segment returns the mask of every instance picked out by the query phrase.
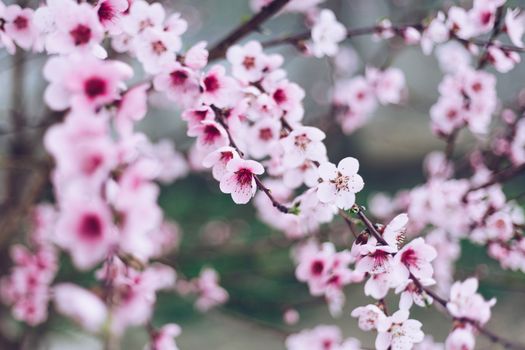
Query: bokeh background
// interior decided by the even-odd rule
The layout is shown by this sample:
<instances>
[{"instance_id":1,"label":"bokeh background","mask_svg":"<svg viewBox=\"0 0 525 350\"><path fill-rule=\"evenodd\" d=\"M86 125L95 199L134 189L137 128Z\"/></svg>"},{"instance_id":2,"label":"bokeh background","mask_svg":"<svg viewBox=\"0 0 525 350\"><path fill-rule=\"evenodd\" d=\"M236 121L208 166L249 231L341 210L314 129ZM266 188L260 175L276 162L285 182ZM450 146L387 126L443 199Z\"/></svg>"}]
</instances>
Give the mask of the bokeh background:
<instances>
[{"instance_id":1,"label":"bokeh background","mask_svg":"<svg viewBox=\"0 0 525 350\"><path fill-rule=\"evenodd\" d=\"M166 215L179 223L183 235L180 249L168 258L187 277L195 277L203 266L212 266L220 273L222 286L230 293L229 303L203 315L193 308L193 301L171 293L160 293L153 323L177 322L184 330L177 342L181 349L253 350L284 349L284 339L287 333L321 324L339 324L345 335L361 338L364 346L373 347L373 335L360 331L349 313L353 308L371 302L363 294L361 286L347 288L347 301L342 318L332 319L323 300L309 296L306 285L296 281L288 247L281 244L282 234L258 222L253 207L235 205L227 195L222 194L209 174L194 173L163 189L160 200ZM442 77L435 57L423 55L419 47L405 47L396 41L375 41L368 36L345 41L345 45L354 49L357 61L356 74L361 73L366 65L381 66L387 64L404 70L409 93L403 105L381 107L367 126L351 135L342 135L325 100L333 79L333 66L328 60L303 57L292 47L281 47L270 50L283 54L289 77L305 89L306 124L321 125L328 132L327 145L330 159L337 160L346 156L357 157L361 163L361 171L366 183L365 190L358 195L358 201L363 204L374 191L393 192L425 182L421 162L428 151L444 149L444 143L433 136L430 130L428 110L438 97L437 87ZM456 268L456 280L476 274L481 278L481 291L487 298L494 296L498 299L489 328L517 341L525 341L525 275L504 271L479 248L464 242L462 254ZM21 135L10 132L9 117L15 101L20 101L28 120L23 137L30 139L39 135L42 117L47 112L42 102L42 93L45 85L40 72L46 57L34 54L9 56L5 52L0 55L0 85L5 89L0 89L0 148L2 156L7 152L9 142ZM214 44L236 25L252 14L247 0L178 0L163 2L166 8L180 12L190 24L184 39L186 47L202 39ZM334 10L339 20L350 27L368 26L387 16L394 23L412 23L452 4L464 3L468 7L469 1L395 0L327 0L325 5ZM31 332L35 337L47 334L40 342L40 349L100 349L101 343L59 317L54 317L49 325L28 331L14 323L8 325L15 332ZM185 128L174 106L155 96L148 116L140 127L154 140L165 138L174 140L178 150L187 151L192 141L185 136ZM284 14L265 23L261 32L249 36L261 40L305 31L303 20L299 14ZM498 75L498 93L503 105L512 102L524 86L525 66L520 64L510 74ZM443 341L450 329L449 319L434 310L415 309L414 317L424 322L423 330L433 334L438 341ZM144 329L132 329L125 336L122 349L142 349L147 337ZM344 224L337 219L323 229L342 246L347 242ZM91 278L69 268L66 257L59 278L89 283ZM283 311L289 307L298 308L301 321L296 326L286 326L282 320ZM456 154L458 159L475 141L463 132ZM525 182L522 177L507 185L509 194L522 192ZM15 97L11 92L22 75L24 88L21 96ZM480 338L478 349L495 348ZM525 1L508 1L509 5L525 7ZM0 176L6 174L0 161Z\"/></svg>"}]
</instances>

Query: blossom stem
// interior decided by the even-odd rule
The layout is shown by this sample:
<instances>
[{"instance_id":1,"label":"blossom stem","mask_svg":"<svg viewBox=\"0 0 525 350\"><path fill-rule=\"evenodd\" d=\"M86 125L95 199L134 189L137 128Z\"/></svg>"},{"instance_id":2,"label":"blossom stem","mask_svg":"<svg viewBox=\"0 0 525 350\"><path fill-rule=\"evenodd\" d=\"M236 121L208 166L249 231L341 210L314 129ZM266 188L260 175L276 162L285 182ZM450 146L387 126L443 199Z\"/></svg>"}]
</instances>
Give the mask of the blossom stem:
<instances>
[{"instance_id":1,"label":"blossom stem","mask_svg":"<svg viewBox=\"0 0 525 350\"><path fill-rule=\"evenodd\" d=\"M525 345L521 344L514 343L504 338L481 326L477 321L467 318L457 318L451 315L447 308L448 301L440 296L429 288L423 286L417 278L410 272L410 278L416 285L419 289L423 291L430 296L438 303L442 306L447 314L452 317L456 320L463 323L467 323L471 325L478 330L480 334L484 335L494 343L501 344L504 348L508 349L525 350Z\"/></svg>"},{"instance_id":2,"label":"blossom stem","mask_svg":"<svg viewBox=\"0 0 525 350\"><path fill-rule=\"evenodd\" d=\"M388 245L388 244L377 230L374 225L364 212L364 207L362 207L356 204L354 204L351 209L360 219L365 225L372 236L382 245Z\"/></svg>"},{"instance_id":3,"label":"blossom stem","mask_svg":"<svg viewBox=\"0 0 525 350\"><path fill-rule=\"evenodd\" d=\"M353 28L347 28L347 39L357 36L368 35L380 32L386 30L391 30L396 36L402 36L404 32L407 28L413 28L421 32L425 28L420 22L415 24L399 24L386 28L380 25L369 26ZM301 43L309 39L311 35L311 31L306 31L301 33L268 40L262 43L263 47L267 48L285 45L292 45L298 47L302 47ZM473 44L474 45L485 48L495 44L491 40L469 39L462 39L451 33L451 38L465 45ZM505 51L511 51L519 53L525 53L525 48L521 48L516 46L498 43L497 46Z\"/></svg>"},{"instance_id":4,"label":"blossom stem","mask_svg":"<svg viewBox=\"0 0 525 350\"><path fill-rule=\"evenodd\" d=\"M209 59L210 61L224 57L225 54L228 48L253 31L257 31L264 22L269 19L283 8L290 0L275 0L262 8L258 13L253 16L247 21L236 28L229 34L215 45L209 52Z\"/></svg>"}]
</instances>

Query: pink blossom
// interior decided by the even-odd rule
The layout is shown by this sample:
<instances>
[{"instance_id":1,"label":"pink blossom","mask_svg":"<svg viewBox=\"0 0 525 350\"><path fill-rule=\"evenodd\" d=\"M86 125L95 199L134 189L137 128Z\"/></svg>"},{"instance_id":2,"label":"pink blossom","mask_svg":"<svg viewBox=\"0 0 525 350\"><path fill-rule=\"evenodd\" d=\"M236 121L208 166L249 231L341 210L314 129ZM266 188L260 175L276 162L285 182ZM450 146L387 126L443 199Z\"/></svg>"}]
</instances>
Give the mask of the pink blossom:
<instances>
[{"instance_id":1,"label":"pink blossom","mask_svg":"<svg viewBox=\"0 0 525 350\"><path fill-rule=\"evenodd\" d=\"M358 340L354 338L348 338L344 341L340 330L337 326L320 325L312 329L308 329L288 336L286 340L286 344L287 350L357 350L361 348Z\"/></svg>"},{"instance_id":2,"label":"pink blossom","mask_svg":"<svg viewBox=\"0 0 525 350\"><path fill-rule=\"evenodd\" d=\"M47 35L45 44L48 52L52 53L67 54L75 52L98 52L106 52L99 45L104 36L103 28L99 21L98 16L94 8L90 5L86 3L77 4L76 2L69 0L61 0L54 3L49 4L54 21L54 31Z\"/></svg>"},{"instance_id":3,"label":"pink blossom","mask_svg":"<svg viewBox=\"0 0 525 350\"><path fill-rule=\"evenodd\" d=\"M312 39L313 43L312 48L313 53L316 57L333 56L338 52L338 43L342 41L346 38L346 29L342 24L337 21L333 11L324 8L320 13L318 18L312 29Z\"/></svg>"},{"instance_id":4,"label":"pink blossom","mask_svg":"<svg viewBox=\"0 0 525 350\"><path fill-rule=\"evenodd\" d=\"M5 9L4 20L6 21L4 31L10 37L21 47L26 50L30 49L34 41L37 34L33 24L33 10L28 8L23 9L17 5L10 5Z\"/></svg>"},{"instance_id":5,"label":"pink blossom","mask_svg":"<svg viewBox=\"0 0 525 350\"><path fill-rule=\"evenodd\" d=\"M299 323L300 316L297 310L295 309L287 309L283 314L283 320L285 324L289 325L293 325L297 324L298 321Z\"/></svg>"},{"instance_id":6,"label":"pink blossom","mask_svg":"<svg viewBox=\"0 0 525 350\"><path fill-rule=\"evenodd\" d=\"M250 41L243 46L235 45L228 49L226 56L232 67L232 75L245 84L252 83L260 81L268 70L274 69L282 64L283 60L282 56L278 55L267 55L263 53L262 45L257 41Z\"/></svg>"},{"instance_id":7,"label":"pink blossom","mask_svg":"<svg viewBox=\"0 0 525 350\"><path fill-rule=\"evenodd\" d=\"M202 69L207 65L208 61L208 51L206 48L207 44L204 40L196 44L189 49L186 53L184 60L184 65L192 69Z\"/></svg>"},{"instance_id":8,"label":"pink blossom","mask_svg":"<svg viewBox=\"0 0 525 350\"><path fill-rule=\"evenodd\" d=\"M200 312L205 312L218 305L224 304L228 299L228 292L219 285L219 277L217 272L210 268L204 268L201 272L198 278L194 282L196 285L198 296L195 306Z\"/></svg>"},{"instance_id":9,"label":"pink blossom","mask_svg":"<svg viewBox=\"0 0 525 350\"><path fill-rule=\"evenodd\" d=\"M117 34L121 32L121 25L120 21L125 11L127 11L130 3L126 0L100 0L97 4L95 8L97 12L100 23L112 34Z\"/></svg>"},{"instance_id":10,"label":"pink blossom","mask_svg":"<svg viewBox=\"0 0 525 350\"><path fill-rule=\"evenodd\" d=\"M491 308L496 302L495 297L488 301L484 300L480 294L476 292L478 288L478 281L474 278L470 278L462 282L454 282L450 291L450 298L447 304L447 309L454 317L461 318L467 318L478 322L482 325L486 323L491 317Z\"/></svg>"},{"instance_id":11,"label":"pink blossom","mask_svg":"<svg viewBox=\"0 0 525 350\"><path fill-rule=\"evenodd\" d=\"M229 101L235 99L237 91L237 86L235 80L227 76L226 73L225 68L219 65L214 65L207 73L203 75L200 82L202 90L201 99L203 103L209 104L213 104L219 107L223 107L229 105Z\"/></svg>"},{"instance_id":12,"label":"pink blossom","mask_svg":"<svg viewBox=\"0 0 525 350\"><path fill-rule=\"evenodd\" d=\"M429 305L433 302L433 298L429 295L416 284L413 280L410 279L405 281L405 283L400 284L396 289L397 294L401 293L399 304L399 308L402 309L408 310L415 304L421 307L425 307ZM418 280L419 283L424 287L430 286L436 283L433 279L427 278L429 279Z\"/></svg>"},{"instance_id":13,"label":"pink blossom","mask_svg":"<svg viewBox=\"0 0 525 350\"><path fill-rule=\"evenodd\" d=\"M389 348L403 350L408 350L412 349L413 345L422 341L424 337L424 334L421 330L421 322L409 318L409 312L405 310L398 310L391 316L382 319L378 321L377 326L378 333L375 344L377 350L385 350Z\"/></svg>"},{"instance_id":14,"label":"pink blossom","mask_svg":"<svg viewBox=\"0 0 525 350\"><path fill-rule=\"evenodd\" d=\"M98 263L103 260L115 242L116 234L109 208L100 199L93 199L89 201L80 198L68 200L62 207L58 219L55 236L55 242L64 249L69 251L72 257L74 264L80 269L88 269L94 266Z\"/></svg>"},{"instance_id":15,"label":"pink blossom","mask_svg":"<svg viewBox=\"0 0 525 350\"><path fill-rule=\"evenodd\" d=\"M381 309L375 305L369 303L369 305L357 307L351 313L352 317L358 318L358 325L361 330L365 331L369 331L377 329L378 323L382 321L387 317Z\"/></svg>"},{"instance_id":16,"label":"pink blossom","mask_svg":"<svg viewBox=\"0 0 525 350\"><path fill-rule=\"evenodd\" d=\"M73 57L52 57L46 64L44 68L44 76L50 83L46 89L44 97L47 104L54 110L63 110L71 106L75 108L90 110L95 110L116 100L119 96L119 88L123 81L132 77L132 71L130 67L119 61L103 61L90 57L71 56Z\"/></svg>"},{"instance_id":17,"label":"pink blossom","mask_svg":"<svg viewBox=\"0 0 525 350\"><path fill-rule=\"evenodd\" d=\"M181 333L181 328L176 324L171 323L163 325L159 330L154 332L152 335L151 343L147 344L143 350L177 350L179 349L176 344L174 338L179 336Z\"/></svg>"},{"instance_id":18,"label":"pink blossom","mask_svg":"<svg viewBox=\"0 0 525 350\"><path fill-rule=\"evenodd\" d=\"M260 159L270 154L273 147L277 147L280 135L281 128L281 124L277 119L265 118L260 120L259 120L250 128L247 142L250 155L256 159Z\"/></svg>"},{"instance_id":19,"label":"pink blossom","mask_svg":"<svg viewBox=\"0 0 525 350\"><path fill-rule=\"evenodd\" d=\"M511 41L515 46L519 47L523 47L522 37L525 31L525 17L523 13L521 13L520 9L507 9L505 16L505 29Z\"/></svg>"},{"instance_id":20,"label":"pink blossom","mask_svg":"<svg viewBox=\"0 0 525 350\"><path fill-rule=\"evenodd\" d=\"M155 74L159 73L175 60L176 54L181 48L181 43L180 38L169 32L154 28L146 28L135 38L136 42L135 47L137 58L142 64L146 73Z\"/></svg>"},{"instance_id":21,"label":"pink blossom","mask_svg":"<svg viewBox=\"0 0 525 350\"><path fill-rule=\"evenodd\" d=\"M182 107L187 107L193 104L199 93L199 82L197 74L192 70L183 66L176 62L171 62L166 66L160 74L155 77L153 83L154 87L157 91L164 92L171 99L176 102Z\"/></svg>"},{"instance_id":22,"label":"pink blossom","mask_svg":"<svg viewBox=\"0 0 525 350\"><path fill-rule=\"evenodd\" d=\"M363 189L364 182L360 175L356 174L359 168L359 163L357 159L351 157L347 157L340 161L337 167L331 163L324 163L319 166L319 175L323 181L318 186L317 194L320 201L324 203L334 203L338 207L345 210L350 208L355 202L355 194Z\"/></svg>"},{"instance_id":23,"label":"pink blossom","mask_svg":"<svg viewBox=\"0 0 525 350\"><path fill-rule=\"evenodd\" d=\"M189 136L197 137L197 145L202 149L208 151L212 151L218 148L228 145L229 143L228 137L226 131L219 123L212 120L203 120L199 124L192 127L187 131Z\"/></svg>"},{"instance_id":24,"label":"pink blossom","mask_svg":"<svg viewBox=\"0 0 525 350\"><path fill-rule=\"evenodd\" d=\"M469 327L465 328L457 328L452 331L448 336L445 342L445 348L448 350L473 350L475 346L475 338L473 332L473 330Z\"/></svg>"},{"instance_id":25,"label":"pink blossom","mask_svg":"<svg viewBox=\"0 0 525 350\"><path fill-rule=\"evenodd\" d=\"M127 34L133 36L145 30L145 29L155 27L160 28L164 22L165 16L165 11L160 3L155 3L149 4L143 0L134 0L129 7L127 15L122 18L122 27Z\"/></svg>"},{"instance_id":26,"label":"pink blossom","mask_svg":"<svg viewBox=\"0 0 525 350\"><path fill-rule=\"evenodd\" d=\"M405 78L402 71L396 68L389 68L382 71L372 67L368 67L366 71L366 77L367 79L373 87L377 98L381 104L395 104L400 102L405 88Z\"/></svg>"},{"instance_id":27,"label":"pink blossom","mask_svg":"<svg viewBox=\"0 0 525 350\"><path fill-rule=\"evenodd\" d=\"M423 238L420 237L415 239L403 247L395 256L394 260L396 264L400 264L407 279L410 274L421 280L432 278L433 270L431 262L436 258L437 254L436 250L431 246L425 243Z\"/></svg>"},{"instance_id":28,"label":"pink blossom","mask_svg":"<svg viewBox=\"0 0 525 350\"><path fill-rule=\"evenodd\" d=\"M226 172L220 181L220 188L223 193L230 193L234 202L238 204L246 204L256 194L257 186L254 176L257 175L261 175L264 171L264 167L259 163L253 160L233 159L228 162L226 168Z\"/></svg>"},{"instance_id":29,"label":"pink blossom","mask_svg":"<svg viewBox=\"0 0 525 350\"><path fill-rule=\"evenodd\" d=\"M236 150L232 147L228 146L224 146L217 149L206 156L203 161L203 165L206 167L212 167L212 174L214 178L219 182L227 172L227 166L230 160L240 158Z\"/></svg>"},{"instance_id":30,"label":"pink blossom","mask_svg":"<svg viewBox=\"0 0 525 350\"><path fill-rule=\"evenodd\" d=\"M295 129L284 138L280 142L284 150L283 161L286 167L293 168L299 166L307 160L320 162L326 160L326 148L322 141L327 136L320 129L313 127L301 127Z\"/></svg>"}]
</instances>

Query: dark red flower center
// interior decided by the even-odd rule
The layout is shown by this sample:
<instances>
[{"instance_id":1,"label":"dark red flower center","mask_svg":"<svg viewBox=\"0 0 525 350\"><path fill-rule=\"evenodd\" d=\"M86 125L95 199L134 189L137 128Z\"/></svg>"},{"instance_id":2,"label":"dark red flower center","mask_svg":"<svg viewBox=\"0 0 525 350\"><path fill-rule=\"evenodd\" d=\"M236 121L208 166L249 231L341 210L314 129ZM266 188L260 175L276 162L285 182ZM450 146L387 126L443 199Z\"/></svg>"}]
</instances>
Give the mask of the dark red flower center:
<instances>
[{"instance_id":1,"label":"dark red flower center","mask_svg":"<svg viewBox=\"0 0 525 350\"><path fill-rule=\"evenodd\" d=\"M178 86L178 85L182 85L185 83L189 76L187 72L183 70L177 70L170 73L170 77L173 85Z\"/></svg>"},{"instance_id":2,"label":"dark red flower center","mask_svg":"<svg viewBox=\"0 0 525 350\"><path fill-rule=\"evenodd\" d=\"M418 259L418 257L416 253L413 249L409 249L404 252L403 253L401 257L401 261L404 265L409 266L413 266L417 265Z\"/></svg>"},{"instance_id":3,"label":"dark red flower center","mask_svg":"<svg viewBox=\"0 0 525 350\"><path fill-rule=\"evenodd\" d=\"M106 21L110 21L114 18L115 14L116 14L114 8L107 2L109 1L104 1L99 8L98 13L99 20L102 22Z\"/></svg>"},{"instance_id":4,"label":"dark red flower center","mask_svg":"<svg viewBox=\"0 0 525 350\"><path fill-rule=\"evenodd\" d=\"M80 24L72 30L71 29L70 34L72 37L75 45L78 46L86 44L90 41L92 33L91 32L91 28L85 25L81 24Z\"/></svg>"},{"instance_id":5,"label":"dark red flower center","mask_svg":"<svg viewBox=\"0 0 525 350\"><path fill-rule=\"evenodd\" d=\"M204 134L204 142L208 144L212 144L215 140L217 138L221 136L220 130L215 126L213 125L206 125L203 130Z\"/></svg>"},{"instance_id":6,"label":"dark red flower center","mask_svg":"<svg viewBox=\"0 0 525 350\"><path fill-rule=\"evenodd\" d=\"M242 186L244 186L251 185L252 179L252 170L243 168L238 170L235 174L236 174L237 182Z\"/></svg>"},{"instance_id":7,"label":"dark red flower center","mask_svg":"<svg viewBox=\"0 0 525 350\"><path fill-rule=\"evenodd\" d=\"M276 103L280 104L286 101L287 99L287 97L285 91L282 89L277 89L273 94L273 98L276 102Z\"/></svg>"},{"instance_id":8,"label":"dark red flower center","mask_svg":"<svg viewBox=\"0 0 525 350\"><path fill-rule=\"evenodd\" d=\"M218 80L216 76L214 75L209 75L211 76L207 76L204 80L205 90L208 92L214 92L219 89L220 85Z\"/></svg>"},{"instance_id":9,"label":"dark red flower center","mask_svg":"<svg viewBox=\"0 0 525 350\"><path fill-rule=\"evenodd\" d=\"M97 77L93 77L85 81L84 88L84 90L87 96L92 99L96 98L98 96L105 94L107 89L106 82L104 79Z\"/></svg>"},{"instance_id":10,"label":"dark red flower center","mask_svg":"<svg viewBox=\"0 0 525 350\"><path fill-rule=\"evenodd\" d=\"M261 128L259 132L259 138L262 140L267 141L272 139L273 137L273 133L271 129L269 128Z\"/></svg>"},{"instance_id":11,"label":"dark red flower center","mask_svg":"<svg viewBox=\"0 0 525 350\"><path fill-rule=\"evenodd\" d=\"M317 276L321 275L324 269L324 263L322 262L323 261L317 260L313 262L311 266L311 271L312 275Z\"/></svg>"},{"instance_id":12,"label":"dark red flower center","mask_svg":"<svg viewBox=\"0 0 525 350\"><path fill-rule=\"evenodd\" d=\"M100 154L93 154L85 160L83 165L83 169L82 169L85 174L90 175L94 173L100 166L103 162L103 156Z\"/></svg>"},{"instance_id":13,"label":"dark red flower center","mask_svg":"<svg viewBox=\"0 0 525 350\"><path fill-rule=\"evenodd\" d=\"M251 56L246 56L243 61L243 65L247 70L251 69L255 67L255 58Z\"/></svg>"},{"instance_id":14,"label":"dark red flower center","mask_svg":"<svg viewBox=\"0 0 525 350\"><path fill-rule=\"evenodd\" d=\"M23 16L17 16L14 20L13 22L16 29L21 30L25 29L27 28L29 23L27 18Z\"/></svg>"},{"instance_id":15,"label":"dark red flower center","mask_svg":"<svg viewBox=\"0 0 525 350\"><path fill-rule=\"evenodd\" d=\"M101 218L97 214L93 213L86 213L83 217L80 223L79 231L82 236L87 239L94 240L98 239L102 236L103 226Z\"/></svg>"}]
</instances>

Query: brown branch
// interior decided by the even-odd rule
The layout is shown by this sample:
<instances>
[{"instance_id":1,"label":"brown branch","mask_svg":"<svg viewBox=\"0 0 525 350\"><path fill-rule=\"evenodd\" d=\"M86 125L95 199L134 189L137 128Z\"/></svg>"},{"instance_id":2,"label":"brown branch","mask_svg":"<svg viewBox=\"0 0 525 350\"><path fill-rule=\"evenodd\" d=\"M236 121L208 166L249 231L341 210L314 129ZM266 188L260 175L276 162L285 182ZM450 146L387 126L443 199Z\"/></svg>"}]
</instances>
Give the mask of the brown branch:
<instances>
[{"instance_id":1,"label":"brown branch","mask_svg":"<svg viewBox=\"0 0 525 350\"><path fill-rule=\"evenodd\" d=\"M233 147L241 157L244 157L244 154L239 148L236 144L229 130L229 126L224 119L224 111L214 105L210 105L211 109L214 111L217 122L225 129L231 147ZM275 208L277 208L281 212L286 214L291 212L289 208L275 199L271 193L271 190L264 185L261 180L258 176L254 174L253 177L256 183L259 190L263 191L270 200Z\"/></svg>"},{"instance_id":2,"label":"brown branch","mask_svg":"<svg viewBox=\"0 0 525 350\"><path fill-rule=\"evenodd\" d=\"M235 29L223 39L214 46L209 52L209 61L211 61L224 57L227 49L232 45L250 33L259 29L262 24L282 9L290 0L275 0L263 7L260 12L257 13L246 22Z\"/></svg>"},{"instance_id":3,"label":"brown branch","mask_svg":"<svg viewBox=\"0 0 525 350\"><path fill-rule=\"evenodd\" d=\"M364 212L364 207L362 207L356 204L354 204L351 210L356 214L357 214L360 219L367 228L370 233L377 241L379 243L382 245L388 245L388 244L377 230L374 225Z\"/></svg>"},{"instance_id":4,"label":"brown branch","mask_svg":"<svg viewBox=\"0 0 525 350\"><path fill-rule=\"evenodd\" d=\"M498 173L493 174L493 176L486 182L480 185L470 188L465 195L465 198L468 193L481 189L489 187L497 183L507 181L519 175L525 171L525 164L515 167L510 167L505 169Z\"/></svg>"}]
</instances>

